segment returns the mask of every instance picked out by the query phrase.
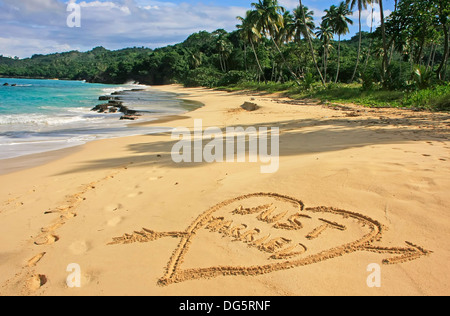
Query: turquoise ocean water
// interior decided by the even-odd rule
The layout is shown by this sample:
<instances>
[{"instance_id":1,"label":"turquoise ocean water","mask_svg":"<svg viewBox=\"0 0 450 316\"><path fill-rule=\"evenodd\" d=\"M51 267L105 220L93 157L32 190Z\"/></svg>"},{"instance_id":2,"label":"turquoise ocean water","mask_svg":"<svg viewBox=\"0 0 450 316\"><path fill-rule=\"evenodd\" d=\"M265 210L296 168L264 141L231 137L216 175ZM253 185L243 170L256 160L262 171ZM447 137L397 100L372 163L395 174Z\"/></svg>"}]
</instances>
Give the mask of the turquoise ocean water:
<instances>
[{"instance_id":1,"label":"turquoise ocean water","mask_svg":"<svg viewBox=\"0 0 450 316\"><path fill-rule=\"evenodd\" d=\"M121 113L115 114L100 114L90 111L95 105L105 102L98 100L99 96L108 95L114 92L135 89L142 89L143 87L135 84L115 85L92 84L79 81L71 81L0 78L0 159L5 159L81 145L93 140L167 131L167 129L129 126L130 122L120 121ZM149 120L161 115L170 114L179 114L191 110L193 106L179 99L178 95L151 90L150 91L126 92L120 96L125 105L131 109L142 110L148 113L141 120ZM5 82L10 85L4 87Z\"/></svg>"}]
</instances>

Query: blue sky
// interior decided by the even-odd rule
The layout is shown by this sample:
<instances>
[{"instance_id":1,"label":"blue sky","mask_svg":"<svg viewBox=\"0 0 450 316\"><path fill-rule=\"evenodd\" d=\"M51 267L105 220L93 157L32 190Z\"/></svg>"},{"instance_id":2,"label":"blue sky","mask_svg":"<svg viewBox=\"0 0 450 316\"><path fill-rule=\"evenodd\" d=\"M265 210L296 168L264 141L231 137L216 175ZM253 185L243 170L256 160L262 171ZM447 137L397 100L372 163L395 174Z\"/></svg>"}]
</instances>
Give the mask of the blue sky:
<instances>
[{"instance_id":1,"label":"blue sky","mask_svg":"<svg viewBox=\"0 0 450 316\"><path fill-rule=\"evenodd\" d=\"M142 0L0 0L0 55L23 58L38 54L44 54L74 50L86 51L98 46L103 46L109 49L119 49L127 47L140 46L155 48L181 42L191 34L202 30L211 31L220 28L232 31L237 23L236 16L245 14L254 0L234 0L228 1L206 0L172 0L168 1ZM341 1L303 0L303 3L315 12L316 21L319 22L323 14L323 10ZM69 2L74 2L80 6L81 28L70 28L67 24L68 13L67 8ZM279 0L280 4L291 10L298 5L298 0ZM363 30L369 30L369 10L363 13ZM357 11L353 18L355 22L347 38L358 32ZM386 10L393 10L394 0L384 0Z\"/></svg>"}]
</instances>

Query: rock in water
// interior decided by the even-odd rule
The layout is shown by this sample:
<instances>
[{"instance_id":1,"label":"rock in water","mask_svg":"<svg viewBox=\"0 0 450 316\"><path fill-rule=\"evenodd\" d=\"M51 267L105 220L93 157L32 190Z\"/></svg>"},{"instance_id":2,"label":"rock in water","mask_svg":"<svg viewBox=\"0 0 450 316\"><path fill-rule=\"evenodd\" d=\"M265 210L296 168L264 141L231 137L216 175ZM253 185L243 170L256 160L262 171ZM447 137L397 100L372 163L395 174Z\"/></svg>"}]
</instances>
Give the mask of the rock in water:
<instances>
[{"instance_id":1,"label":"rock in water","mask_svg":"<svg viewBox=\"0 0 450 316\"><path fill-rule=\"evenodd\" d=\"M110 106L121 107L123 104L123 102L115 100L109 100L109 104Z\"/></svg>"},{"instance_id":2,"label":"rock in water","mask_svg":"<svg viewBox=\"0 0 450 316\"><path fill-rule=\"evenodd\" d=\"M101 104L96 106L90 111L95 111L97 112L102 113L106 112L109 108L109 104Z\"/></svg>"},{"instance_id":3,"label":"rock in water","mask_svg":"<svg viewBox=\"0 0 450 316\"><path fill-rule=\"evenodd\" d=\"M138 117L130 115L125 115L121 117L120 120L130 120L134 121L134 120L138 119Z\"/></svg>"},{"instance_id":4,"label":"rock in water","mask_svg":"<svg viewBox=\"0 0 450 316\"><path fill-rule=\"evenodd\" d=\"M100 96L99 99L101 101L106 101L115 100L115 97L111 96Z\"/></svg>"}]
</instances>

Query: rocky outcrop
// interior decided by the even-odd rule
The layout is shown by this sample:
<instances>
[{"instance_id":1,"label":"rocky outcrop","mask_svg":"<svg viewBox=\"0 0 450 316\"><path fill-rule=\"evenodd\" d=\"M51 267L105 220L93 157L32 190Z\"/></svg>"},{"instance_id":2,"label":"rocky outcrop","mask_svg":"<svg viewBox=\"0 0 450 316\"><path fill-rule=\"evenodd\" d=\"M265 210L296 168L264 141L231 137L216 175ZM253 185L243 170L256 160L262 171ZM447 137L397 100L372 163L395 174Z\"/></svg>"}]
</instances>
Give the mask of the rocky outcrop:
<instances>
[{"instance_id":1,"label":"rocky outcrop","mask_svg":"<svg viewBox=\"0 0 450 316\"><path fill-rule=\"evenodd\" d=\"M138 112L134 110L130 110L128 107L124 106L122 102L116 101L110 101L110 103L99 104L90 110L95 112L102 113L115 113L119 112L130 116L137 116Z\"/></svg>"},{"instance_id":2,"label":"rocky outcrop","mask_svg":"<svg viewBox=\"0 0 450 316\"><path fill-rule=\"evenodd\" d=\"M96 106L90 111L98 112L99 113L103 113L109 110L109 104L100 104Z\"/></svg>"},{"instance_id":3,"label":"rocky outcrop","mask_svg":"<svg viewBox=\"0 0 450 316\"><path fill-rule=\"evenodd\" d=\"M123 106L123 102L115 100L111 100L107 103L111 106L119 107Z\"/></svg>"},{"instance_id":4,"label":"rocky outcrop","mask_svg":"<svg viewBox=\"0 0 450 316\"><path fill-rule=\"evenodd\" d=\"M119 108L119 112L124 113L126 115L137 115L138 112L134 110L131 110L124 106L122 106Z\"/></svg>"},{"instance_id":5,"label":"rocky outcrop","mask_svg":"<svg viewBox=\"0 0 450 316\"><path fill-rule=\"evenodd\" d=\"M138 119L139 117L139 115L125 115L121 117L120 120L129 120L133 121Z\"/></svg>"},{"instance_id":6,"label":"rocky outcrop","mask_svg":"<svg viewBox=\"0 0 450 316\"><path fill-rule=\"evenodd\" d=\"M250 102L246 102L240 107L247 111L251 111L250 112L258 110L260 108L257 104Z\"/></svg>"},{"instance_id":7,"label":"rocky outcrop","mask_svg":"<svg viewBox=\"0 0 450 316\"><path fill-rule=\"evenodd\" d=\"M124 95L126 91L130 92L143 91L146 89L131 89L133 90L121 91L115 92L108 96L100 96L99 99L101 101L107 101L107 103L100 104L94 107L91 111L102 113L108 113L110 114L121 113L125 114L119 119L124 120L134 120L138 119L141 115L135 110L131 110L123 104L119 95Z\"/></svg>"},{"instance_id":8,"label":"rocky outcrop","mask_svg":"<svg viewBox=\"0 0 450 316\"><path fill-rule=\"evenodd\" d=\"M116 100L116 97L112 96L100 96L99 99L101 101L105 101Z\"/></svg>"}]
</instances>

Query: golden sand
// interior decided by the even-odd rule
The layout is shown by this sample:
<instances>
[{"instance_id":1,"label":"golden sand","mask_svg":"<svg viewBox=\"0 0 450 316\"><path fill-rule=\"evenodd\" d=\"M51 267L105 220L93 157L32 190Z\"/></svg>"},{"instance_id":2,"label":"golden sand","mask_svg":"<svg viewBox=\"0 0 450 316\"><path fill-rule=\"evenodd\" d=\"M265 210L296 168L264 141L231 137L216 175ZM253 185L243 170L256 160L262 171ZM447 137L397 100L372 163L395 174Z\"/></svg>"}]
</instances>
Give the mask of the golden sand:
<instances>
[{"instance_id":1,"label":"golden sand","mask_svg":"<svg viewBox=\"0 0 450 316\"><path fill-rule=\"evenodd\" d=\"M186 93L189 99L201 102L206 106L185 115L161 119L148 125L194 128L194 119L203 119L203 128L236 126L280 127L280 169L274 174L261 174L260 163L173 163L170 152L175 143L170 134L145 135L93 142L52 160L40 160L40 165L0 176L0 295L449 295L448 263L450 259L450 143L449 139L450 115L443 113L426 113L388 109L369 109L356 106L330 106L294 101L271 95L255 95L199 89L186 89L175 85L156 88L166 91ZM381 266L381 288L367 286L368 266L374 263ZM80 266L81 288L70 288L66 281L70 273L67 268L72 262ZM249 113L240 107L245 102L255 102L260 108Z\"/></svg>"}]
</instances>

